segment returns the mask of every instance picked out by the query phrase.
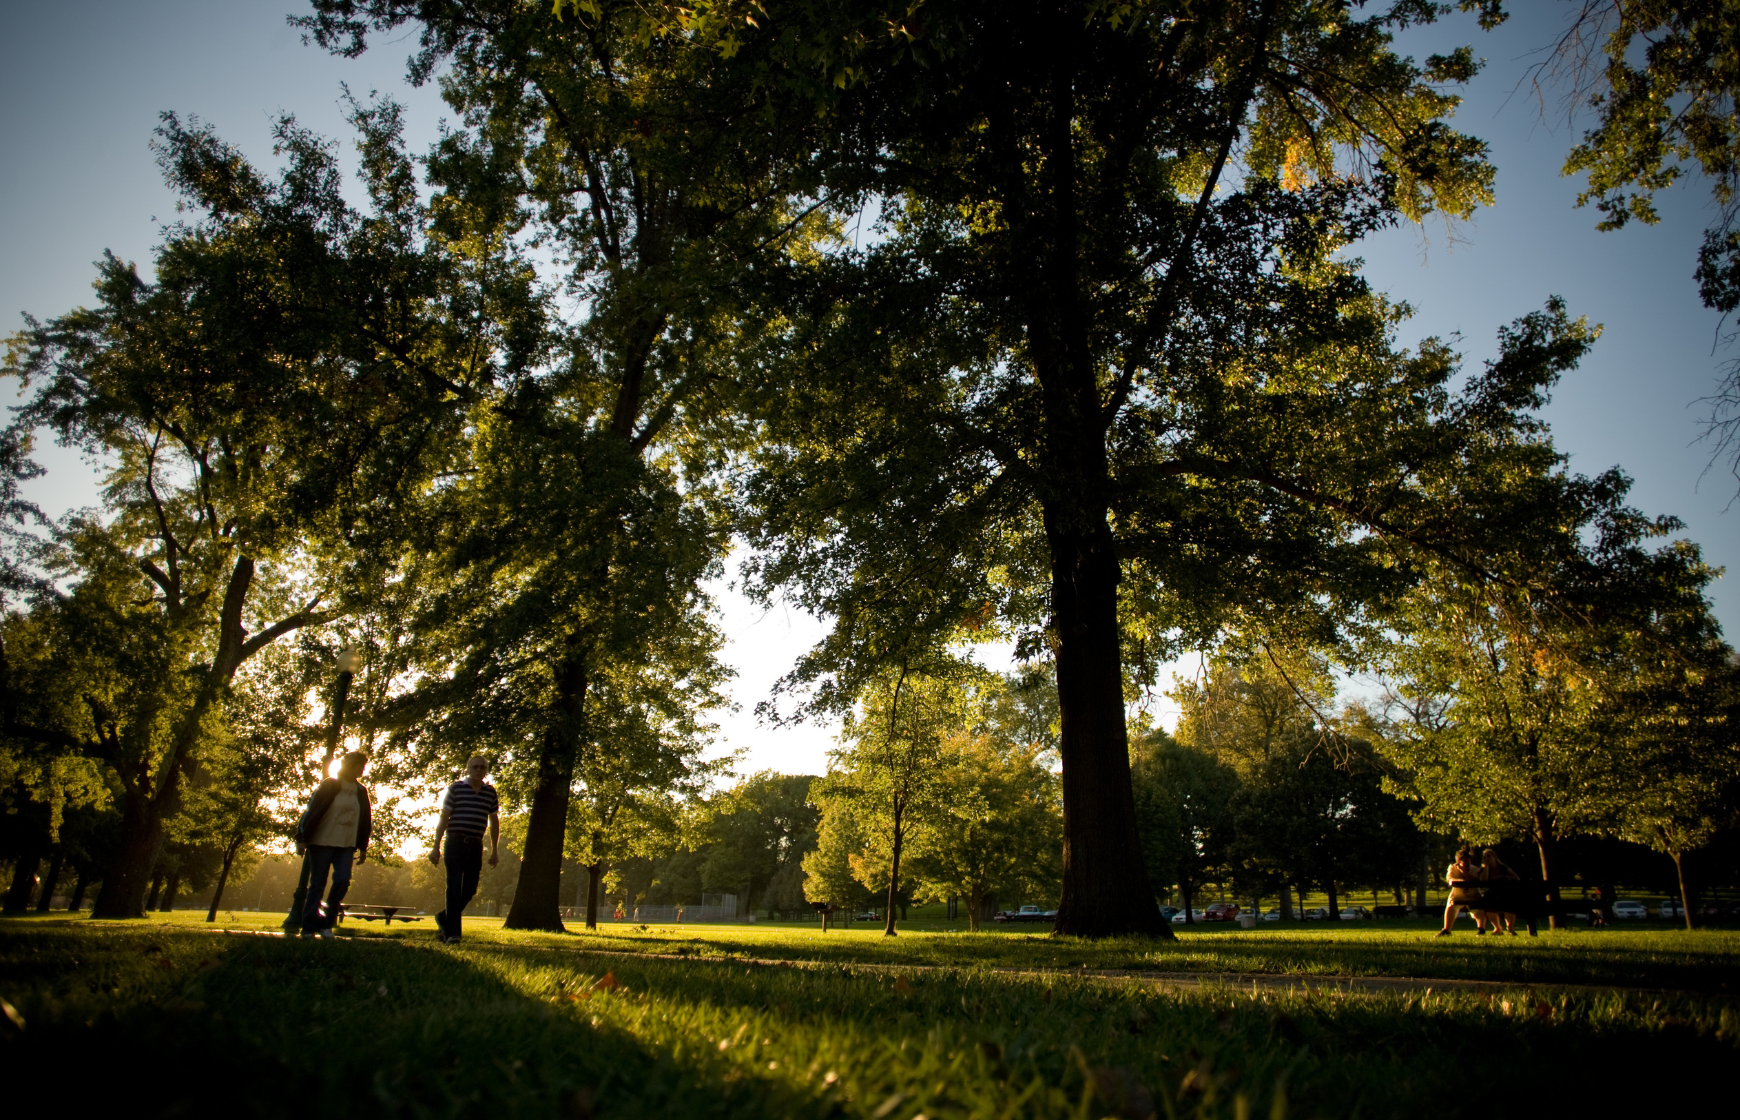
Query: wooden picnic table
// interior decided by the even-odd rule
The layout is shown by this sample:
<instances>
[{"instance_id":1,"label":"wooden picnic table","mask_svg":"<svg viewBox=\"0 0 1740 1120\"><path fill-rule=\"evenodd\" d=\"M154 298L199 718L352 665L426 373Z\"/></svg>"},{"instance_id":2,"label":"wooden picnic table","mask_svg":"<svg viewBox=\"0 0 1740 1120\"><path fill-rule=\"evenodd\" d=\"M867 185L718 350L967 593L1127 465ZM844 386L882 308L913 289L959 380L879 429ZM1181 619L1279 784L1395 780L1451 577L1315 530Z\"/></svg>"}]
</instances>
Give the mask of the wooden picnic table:
<instances>
[{"instance_id":1,"label":"wooden picnic table","mask_svg":"<svg viewBox=\"0 0 1740 1120\"><path fill-rule=\"evenodd\" d=\"M379 920L388 925L396 919L402 922L412 922L421 920L420 914L406 914L402 912L414 909L408 906L341 903L339 907L341 917L352 917L367 921Z\"/></svg>"}]
</instances>

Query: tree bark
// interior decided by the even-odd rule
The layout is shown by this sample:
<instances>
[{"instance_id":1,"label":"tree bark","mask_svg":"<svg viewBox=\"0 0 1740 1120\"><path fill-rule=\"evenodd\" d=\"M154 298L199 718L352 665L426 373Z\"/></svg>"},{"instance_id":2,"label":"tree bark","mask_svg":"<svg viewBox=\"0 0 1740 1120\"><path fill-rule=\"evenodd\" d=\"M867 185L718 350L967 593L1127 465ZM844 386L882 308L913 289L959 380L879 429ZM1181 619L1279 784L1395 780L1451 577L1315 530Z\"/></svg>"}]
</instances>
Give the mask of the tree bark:
<instances>
[{"instance_id":1,"label":"tree bark","mask_svg":"<svg viewBox=\"0 0 1740 1120\"><path fill-rule=\"evenodd\" d=\"M1339 920L1338 898L1334 878L1326 880L1327 901L1329 914L1328 915L1329 920Z\"/></svg>"},{"instance_id":2,"label":"tree bark","mask_svg":"<svg viewBox=\"0 0 1740 1120\"><path fill-rule=\"evenodd\" d=\"M77 872L74 888L69 900L68 911L76 912L82 909L82 902L88 885L85 871L81 866Z\"/></svg>"},{"instance_id":3,"label":"tree bark","mask_svg":"<svg viewBox=\"0 0 1740 1120\"><path fill-rule=\"evenodd\" d=\"M968 910L969 932L980 933L980 917L983 891L975 884L971 889L968 896Z\"/></svg>"},{"instance_id":4,"label":"tree bark","mask_svg":"<svg viewBox=\"0 0 1740 1120\"><path fill-rule=\"evenodd\" d=\"M524 852L514 899L504 926L511 929L528 929L564 932L560 911L560 880L567 821L579 737L583 734L583 718L587 681L576 650L571 648L569 658L557 673L558 705L556 725L546 730L540 749L537 781L528 818Z\"/></svg>"},{"instance_id":5,"label":"tree bark","mask_svg":"<svg viewBox=\"0 0 1740 1120\"><path fill-rule=\"evenodd\" d=\"M1187 877L1181 876L1178 885L1183 904L1184 916L1184 925L1194 925L1193 902L1195 893Z\"/></svg>"},{"instance_id":6,"label":"tree bark","mask_svg":"<svg viewBox=\"0 0 1740 1120\"><path fill-rule=\"evenodd\" d=\"M896 915L900 865L903 843L903 807L896 806L893 818L893 836L890 878L886 896L884 936L890 937L897 936L896 925Z\"/></svg>"},{"instance_id":7,"label":"tree bark","mask_svg":"<svg viewBox=\"0 0 1740 1120\"><path fill-rule=\"evenodd\" d=\"M601 878L606 866L603 860L596 860L591 864L585 866L588 876L585 915L585 927L596 932Z\"/></svg>"},{"instance_id":8,"label":"tree bark","mask_svg":"<svg viewBox=\"0 0 1740 1120\"><path fill-rule=\"evenodd\" d=\"M1549 919L1549 927L1556 930L1567 928L1566 919L1555 909L1561 900L1556 871L1556 836L1555 823L1550 812L1545 807L1536 806L1533 811L1533 822L1542 875L1548 900L1555 908Z\"/></svg>"},{"instance_id":9,"label":"tree bark","mask_svg":"<svg viewBox=\"0 0 1740 1120\"><path fill-rule=\"evenodd\" d=\"M1103 508L1096 524L1077 528L1047 508L1046 519L1052 554L1052 620L1061 727L1060 749L1064 811L1063 886L1055 932L1092 938L1141 933L1170 938L1173 934L1160 915L1140 852L1126 730L1117 611L1118 563Z\"/></svg>"},{"instance_id":10,"label":"tree bark","mask_svg":"<svg viewBox=\"0 0 1740 1120\"><path fill-rule=\"evenodd\" d=\"M36 908L38 912L48 912L64 865L65 856L64 849L57 846L52 857L47 874L44 878Z\"/></svg>"},{"instance_id":11,"label":"tree bark","mask_svg":"<svg viewBox=\"0 0 1740 1120\"><path fill-rule=\"evenodd\" d=\"M169 873L161 900L160 912L172 912L179 889L181 874L179 867Z\"/></svg>"},{"instance_id":12,"label":"tree bark","mask_svg":"<svg viewBox=\"0 0 1740 1120\"><path fill-rule=\"evenodd\" d=\"M1685 851L1675 850L1671 854L1676 867L1682 911L1686 930L1695 929L1695 922L1691 896L1684 864Z\"/></svg>"},{"instance_id":13,"label":"tree bark","mask_svg":"<svg viewBox=\"0 0 1740 1120\"><path fill-rule=\"evenodd\" d=\"M154 873L150 884L148 896L145 902L144 911L149 912L157 909L158 900L161 896L162 888L166 873L159 867Z\"/></svg>"},{"instance_id":14,"label":"tree bark","mask_svg":"<svg viewBox=\"0 0 1740 1120\"><path fill-rule=\"evenodd\" d=\"M40 853L33 848L21 855L17 860L13 878L5 898L4 911L8 913L20 913L28 910L36 879L36 873L40 863Z\"/></svg>"},{"instance_id":15,"label":"tree bark","mask_svg":"<svg viewBox=\"0 0 1740 1120\"><path fill-rule=\"evenodd\" d=\"M226 848L220 872L206 919L207 923L215 923L230 871L242 841L238 835Z\"/></svg>"},{"instance_id":16,"label":"tree bark","mask_svg":"<svg viewBox=\"0 0 1740 1120\"><path fill-rule=\"evenodd\" d=\"M1279 887L1279 922L1284 923L1289 923L1293 921L1293 917L1291 900L1292 894L1290 886L1283 882Z\"/></svg>"}]
</instances>

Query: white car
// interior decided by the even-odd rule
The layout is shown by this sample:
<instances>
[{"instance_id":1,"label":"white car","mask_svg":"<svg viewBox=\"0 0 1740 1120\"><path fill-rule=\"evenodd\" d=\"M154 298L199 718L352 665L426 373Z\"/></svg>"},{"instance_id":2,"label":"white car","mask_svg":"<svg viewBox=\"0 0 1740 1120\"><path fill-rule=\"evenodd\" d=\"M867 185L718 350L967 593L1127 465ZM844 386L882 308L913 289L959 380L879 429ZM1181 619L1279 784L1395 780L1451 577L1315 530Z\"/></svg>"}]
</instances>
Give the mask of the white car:
<instances>
[{"instance_id":1,"label":"white car","mask_svg":"<svg viewBox=\"0 0 1740 1120\"><path fill-rule=\"evenodd\" d=\"M1615 919L1644 919L1648 917L1648 911L1644 904L1634 900L1622 900L1614 902L1612 909Z\"/></svg>"},{"instance_id":2,"label":"white car","mask_svg":"<svg viewBox=\"0 0 1740 1120\"><path fill-rule=\"evenodd\" d=\"M1308 920L1324 920L1328 919L1332 916L1327 907L1317 907L1305 912L1304 918Z\"/></svg>"},{"instance_id":3,"label":"white car","mask_svg":"<svg viewBox=\"0 0 1740 1120\"><path fill-rule=\"evenodd\" d=\"M1370 912L1364 906L1356 905L1341 909L1339 916L1341 920L1362 920L1370 917Z\"/></svg>"},{"instance_id":4,"label":"white car","mask_svg":"<svg viewBox=\"0 0 1740 1120\"><path fill-rule=\"evenodd\" d=\"M1668 899L1659 906L1657 913L1660 918L1667 919L1680 918L1684 916L1684 908L1678 903Z\"/></svg>"},{"instance_id":5,"label":"white car","mask_svg":"<svg viewBox=\"0 0 1740 1120\"><path fill-rule=\"evenodd\" d=\"M1281 919L1281 911L1277 908L1273 908L1263 913L1261 920L1267 922L1279 922ZM1304 912L1294 907L1293 912L1293 920L1303 920Z\"/></svg>"},{"instance_id":6,"label":"white car","mask_svg":"<svg viewBox=\"0 0 1740 1120\"><path fill-rule=\"evenodd\" d=\"M1201 909L1193 909L1189 912L1196 922L1202 922L1206 921L1206 912ZM1182 910L1172 916L1171 922L1181 924L1186 922L1186 914Z\"/></svg>"}]
</instances>

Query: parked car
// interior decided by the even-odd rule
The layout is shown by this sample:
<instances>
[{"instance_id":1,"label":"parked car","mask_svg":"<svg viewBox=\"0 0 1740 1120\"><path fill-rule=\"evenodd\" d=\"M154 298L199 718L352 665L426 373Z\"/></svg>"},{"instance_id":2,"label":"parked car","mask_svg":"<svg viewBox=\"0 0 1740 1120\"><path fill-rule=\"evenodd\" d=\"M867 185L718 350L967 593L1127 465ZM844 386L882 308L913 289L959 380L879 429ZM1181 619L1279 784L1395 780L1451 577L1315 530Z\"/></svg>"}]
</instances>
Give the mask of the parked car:
<instances>
[{"instance_id":1,"label":"parked car","mask_svg":"<svg viewBox=\"0 0 1740 1120\"><path fill-rule=\"evenodd\" d=\"M1365 907L1361 905L1355 905L1341 908L1339 916L1341 920L1363 920L1371 917L1371 912Z\"/></svg>"},{"instance_id":2,"label":"parked car","mask_svg":"<svg viewBox=\"0 0 1740 1120\"><path fill-rule=\"evenodd\" d=\"M1267 922L1280 922L1282 913L1279 908L1271 908L1263 913L1260 920ZM1304 916L1304 912L1298 908L1293 908L1293 920L1303 920Z\"/></svg>"},{"instance_id":3,"label":"parked car","mask_svg":"<svg viewBox=\"0 0 1740 1120\"><path fill-rule=\"evenodd\" d=\"M1180 910L1171 917L1170 922L1177 924L1181 924L1186 922L1186 913L1182 910ZM1193 908L1190 912L1191 916L1197 921L1206 921L1206 915L1203 910Z\"/></svg>"},{"instance_id":4,"label":"parked car","mask_svg":"<svg viewBox=\"0 0 1740 1120\"><path fill-rule=\"evenodd\" d=\"M1327 907L1317 907L1305 912L1304 917L1307 920L1324 920L1328 919L1332 916Z\"/></svg>"},{"instance_id":5,"label":"parked car","mask_svg":"<svg viewBox=\"0 0 1740 1120\"><path fill-rule=\"evenodd\" d=\"M1621 900L1615 902L1612 907L1612 912L1615 919L1644 919L1648 917L1648 911L1643 903L1633 900Z\"/></svg>"},{"instance_id":6,"label":"parked car","mask_svg":"<svg viewBox=\"0 0 1740 1120\"><path fill-rule=\"evenodd\" d=\"M1038 905L1022 905L1018 910L999 912L993 916L993 921L1012 922L1035 922L1054 921L1057 915L1056 910L1043 910Z\"/></svg>"},{"instance_id":7,"label":"parked car","mask_svg":"<svg viewBox=\"0 0 1740 1120\"><path fill-rule=\"evenodd\" d=\"M1170 921L1174 916L1180 912L1180 908L1173 906L1162 906L1160 909L1160 914L1163 920Z\"/></svg>"},{"instance_id":8,"label":"parked car","mask_svg":"<svg viewBox=\"0 0 1740 1120\"><path fill-rule=\"evenodd\" d=\"M1660 918L1669 919L1684 917L1684 908L1678 903L1671 900L1666 900L1658 907L1657 914Z\"/></svg>"},{"instance_id":9,"label":"parked car","mask_svg":"<svg viewBox=\"0 0 1740 1120\"><path fill-rule=\"evenodd\" d=\"M1225 902L1218 902L1207 906L1205 914L1206 921L1231 921L1236 919L1241 912L1238 904Z\"/></svg>"},{"instance_id":10,"label":"parked car","mask_svg":"<svg viewBox=\"0 0 1740 1120\"><path fill-rule=\"evenodd\" d=\"M876 921L881 920L880 915L870 911L854 914L852 920L857 921Z\"/></svg>"}]
</instances>

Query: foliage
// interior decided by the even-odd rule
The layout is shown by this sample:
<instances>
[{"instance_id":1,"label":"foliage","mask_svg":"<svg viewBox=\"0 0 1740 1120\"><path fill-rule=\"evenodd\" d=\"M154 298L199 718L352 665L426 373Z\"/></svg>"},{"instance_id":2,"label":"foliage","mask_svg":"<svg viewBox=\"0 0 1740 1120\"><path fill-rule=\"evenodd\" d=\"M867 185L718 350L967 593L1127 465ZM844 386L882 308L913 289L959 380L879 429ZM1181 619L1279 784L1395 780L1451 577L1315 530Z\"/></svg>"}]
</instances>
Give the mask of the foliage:
<instances>
[{"instance_id":1,"label":"foliage","mask_svg":"<svg viewBox=\"0 0 1740 1120\"><path fill-rule=\"evenodd\" d=\"M911 870L918 901L939 901L958 897L965 906L969 929L976 932L992 903L1004 899L1011 906L1030 901L1048 909L1054 905L1061 871L1061 818L1057 778L1042 745L1011 742L990 730L957 730L942 742L935 802L914 842Z\"/></svg>"},{"instance_id":2,"label":"foliage","mask_svg":"<svg viewBox=\"0 0 1740 1120\"><path fill-rule=\"evenodd\" d=\"M773 884L783 875L789 880L806 855L816 848L820 813L810 795L814 777L761 771L696 807L696 819L691 826L693 841L707 853L701 871L703 888L736 893L745 912L751 912L759 902L771 909L797 909L804 900L785 897L770 901Z\"/></svg>"},{"instance_id":3,"label":"foliage","mask_svg":"<svg viewBox=\"0 0 1740 1120\"><path fill-rule=\"evenodd\" d=\"M1234 836L1233 799L1238 790L1238 774L1207 751L1179 743L1161 731L1153 731L1140 743L1132 769L1142 853L1150 882L1162 890L1176 884L1184 908L1193 909L1202 885L1222 879L1228 871L1228 848Z\"/></svg>"}]
</instances>

